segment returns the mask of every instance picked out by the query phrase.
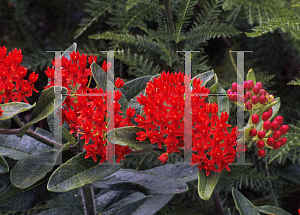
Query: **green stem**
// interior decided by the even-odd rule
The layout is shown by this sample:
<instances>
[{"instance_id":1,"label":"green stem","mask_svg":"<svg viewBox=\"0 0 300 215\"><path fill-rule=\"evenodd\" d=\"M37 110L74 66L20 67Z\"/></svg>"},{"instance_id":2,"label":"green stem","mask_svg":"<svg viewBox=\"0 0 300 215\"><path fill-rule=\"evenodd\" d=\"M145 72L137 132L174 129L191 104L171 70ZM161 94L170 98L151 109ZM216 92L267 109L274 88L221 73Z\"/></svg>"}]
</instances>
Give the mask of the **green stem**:
<instances>
[{"instance_id":1,"label":"green stem","mask_svg":"<svg viewBox=\"0 0 300 215\"><path fill-rule=\"evenodd\" d=\"M82 187L83 201L85 207L84 208L85 215L96 215L94 200L94 196L93 192L92 187Z\"/></svg>"},{"instance_id":2,"label":"green stem","mask_svg":"<svg viewBox=\"0 0 300 215\"><path fill-rule=\"evenodd\" d=\"M31 130L29 130L24 134L26 134L31 137L49 146L54 147L58 149L63 147L63 145L49 139ZM20 130L21 129L0 129L0 134L4 134L11 135L17 134Z\"/></svg>"},{"instance_id":3,"label":"green stem","mask_svg":"<svg viewBox=\"0 0 300 215\"><path fill-rule=\"evenodd\" d=\"M16 115L13 117L16 122L17 122L20 127L23 127L24 125L21 121L19 117Z\"/></svg>"},{"instance_id":4,"label":"green stem","mask_svg":"<svg viewBox=\"0 0 300 215\"><path fill-rule=\"evenodd\" d=\"M222 204L220 200L219 195L217 192L213 192L213 198L215 205L216 208L219 214L220 215L225 215L225 213L223 209Z\"/></svg>"}]
</instances>

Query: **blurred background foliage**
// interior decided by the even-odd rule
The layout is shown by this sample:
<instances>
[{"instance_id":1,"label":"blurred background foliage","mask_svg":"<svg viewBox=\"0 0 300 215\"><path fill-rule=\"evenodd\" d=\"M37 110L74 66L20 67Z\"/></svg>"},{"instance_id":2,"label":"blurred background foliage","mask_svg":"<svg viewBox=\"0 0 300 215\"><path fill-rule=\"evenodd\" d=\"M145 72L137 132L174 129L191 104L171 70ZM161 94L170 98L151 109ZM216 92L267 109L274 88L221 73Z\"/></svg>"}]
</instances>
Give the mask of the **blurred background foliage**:
<instances>
[{"instance_id":1,"label":"blurred background foliage","mask_svg":"<svg viewBox=\"0 0 300 215\"><path fill-rule=\"evenodd\" d=\"M283 26L257 37L247 37L243 32L251 32L252 28L281 17L299 17L300 8L291 6L299 2L295 0L227 0L223 1L209 0L190 1L184 0L171 0L170 4L174 22L183 21L181 34L187 36L189 31L199 29L201 36L185 41L175 42L170 35L172 28L168 23L164 0L148 1L134 5L130 10L126 10L126 0L105 1L101 0L82 1L78 0L1 0L0 5L0 45L7 47L9 51L15 48L23 50L23 66L28 68L29 73L34 71L40 75L36 88L41 92L47 84L47 78L44 72L54 58L54 54L45 51L65 50L75 41L78 45L78 52L97 56L97 63L101 66L107 55L97 51L124 50L124 53L115 53L115 76L127 81L141 76L152 75L166 71L172 72L184 69L184 53L175 53L176 50L188 50L201 51L201 53L192 53L192 77L213 68L225 90L236 80L236 54L228 51L235 50L254 51L250 53L245 53L245 74L252 67L255 73L257 81L261 81L266 91L281 99L281 108L279 114L283 116L284 124L295 125L290 134L291 144L299 144L300 98L299 76L300 66L300 33L298 27ZM269 166L270 173L266 171L264 162L256 156L256 150L253 146L246 153L247 162L252 162L253 166L231 166L232 172L223 172L217 188L224 207L230 208L233 214L237 214L231 194L225 187L243 189L244 194L256 205L267 204L279 206L293 214L300 208L299 169L299 149L291 147L280 154L273 154L276 158ZM158 214L217 214L212 200L205 202L197 196L197 180L189 183L190 190L173 198ZM141 170L148 169L162 164L157 160L158 154L147 154L136 156L127 156L123 167ZM34 214L50 207L47 202L36 206L33 210L19 214ZM235 125L235 107L231 103L230 124ZM183 160L181 155L172 155L168 162L173 163ZM27 99L31 104L37 101L38 93ZM163 43L170 51L168 56L160 49ZM2 184L9 184L4 173L0 180ZM38 126L49 129L43 120ZM24 121L28 120L28 115L20 115ZM168 66L165 61L169 60L163 56L170 57L171 62ZM149 36L156 30L159 36ZM9 165L15 165L12 160ZM186 7L187 13L183 13Z\"/></svg>"}]
</instances>

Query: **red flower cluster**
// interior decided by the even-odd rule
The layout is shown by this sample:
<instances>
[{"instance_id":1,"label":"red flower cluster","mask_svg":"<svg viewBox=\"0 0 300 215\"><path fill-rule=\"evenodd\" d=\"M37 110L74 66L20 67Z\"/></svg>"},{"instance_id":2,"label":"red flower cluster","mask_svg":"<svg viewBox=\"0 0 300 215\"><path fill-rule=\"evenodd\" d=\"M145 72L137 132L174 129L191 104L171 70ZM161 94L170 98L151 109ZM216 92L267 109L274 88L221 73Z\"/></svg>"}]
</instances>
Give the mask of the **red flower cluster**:
<instances>
[{"instance_id":1,"label":"red flower cluster","mask_svg":"<svg viewBox=\"0 0 300 215\"><path fill-rule=\"evenodd\" d=\"M184 147L184 111L185 103L184 99L185 87L183 83L185 77L181 72L173 74L163 72L160 77L156 78L148 83L146 89L147 96L142 95L137 98L137 102L142 105L146 116L137 115L136 121L140 124L137 125L144 128L147 132L137 132L138 140L142 141L149 137L152 144L157 143L161 148L162 144L167 145L167 153L163 153L158 159L164 163L168 158L168 154L179 151L178 147ZM227 124L228 116L227 112L222 113L220 119L217 114L219 106L215 103L210 105L204 101L210 90L201 85L202 81L199 79L193 80L193 87L191 99L192 107L192 139L193 145L192 150L196 152L192 154L191 165L197 165L200 170L205 169L207 177L211 171L221 172L224 167L230 172L228 164L232 163L236 156L236 149L233 147L237 145L237 128L233 128L230 134L226 128L231 126ZM205 96L197 96L201 93L207 94Z\"/></svg>"},{"instance_id":2,"label":"red flower cluster","mask_svg":"<svg viewBox=\"0 0 300 215\"><path fill-rule=\"evenodd\" d=\"M23 56L21 50L14 49L7 54L7 48L3 46L2 49L0 46L0 102L2 102L4 97L4 103L8 103L10 100L14 102L19 102L23 100L27 103L26 97L32 96L32 90L38 93L38 91L34 88L34 84L38 79L38 74L35 74L35 72L31 73L28 80L23 80L27 73L27 69L20 65L22 61ZM2 116L2 111L0 111Z\"/></svg>"},{"instance_id":3,"label":"red flower cluster","mask_svg":"<svg viewBox=\"0 0 300 215\"><path fill-rule=\"evenodd\" d=\"M96 155L102 156L100 163L106 162L107 156L110 161L110 155L108 155L106 135L107 129L107 101L109 101L112 95L107 93L107 91L104 93L102 89L93 89L89 88L88 79L89 75L91 79L91 68L86 69L87 63L87 55L72 52L70 55L71 61L64 57L62 57L62 67L61 71L62 75L62 86L67 88L69 90L68 95L64 103L66 106L62 111L62 121L66 121L70 126L70 133L73 133L76 138L78 134L82 134L81 139L85 139L85 145L83 146L87 152L85 158L92 157L96 163L97 159ZM131 126L131 119L135 113L135 110L130 108L127 111L127 119L122 119L124 118L118 114L122 113L118 101L121 97L122 93L118 91L114 91L114 114L115 128L127 125ZM118 155L117 163L124 159L124 154L129 154L132 150L127 146L123 147L116 144L115 149L115 155ZM54 86L54 78L55 68L47 68L46 74L50 79L49 86L46 87ZM91 56L88 58L89 64L96 60L96 55L94 58ZM119 80L116 85L120 86L125 83ZM83 96L73 95L70 94L80 94L87 94ZM88 95L91 94L97 94L101 94L98 96ZM56 61L52 61L53 67ZM93 143L88 145L91 139Z\"/></svg>"}]
</instances>

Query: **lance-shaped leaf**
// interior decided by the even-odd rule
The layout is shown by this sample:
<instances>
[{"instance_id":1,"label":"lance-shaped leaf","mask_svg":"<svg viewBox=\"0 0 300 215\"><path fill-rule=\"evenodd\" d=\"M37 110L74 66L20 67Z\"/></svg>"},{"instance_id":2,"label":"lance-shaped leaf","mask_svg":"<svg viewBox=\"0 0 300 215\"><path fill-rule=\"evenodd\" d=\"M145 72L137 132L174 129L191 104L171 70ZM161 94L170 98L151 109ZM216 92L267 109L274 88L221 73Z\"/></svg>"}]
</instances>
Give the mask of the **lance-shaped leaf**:
<instances>
[{"instance_id":1,"label":"lance-shaped leaf","mask_svg":"<svg viewBox=\"0 0 300 215\"><path fill-rule=\"evenodd\" d=\"M48 116L59 107L57 105L54 109L54 103L56 99L62 99L63 103L66 97L67 96L63 95L60 97L55 98L55 91L60 91L61 89L61 94L66 94L67 92L67 88L54 86L42 91L42 92L39 98L36 106L34 110L33 111L28 123L22 127L17 135L19 137L23 136L28 129L34 124L40 121Z\"/></svg>"},{"instance_id":2,"label":"lance-shaped leaf","mask_svg":"<svg viewBox=\"0 0 300 215\"><path fill-rule=\"evenodd\" d=\"M62 130L62 136L67 142L72 143L76 143L76 139L74 138L72 134L70 134L70 131L64 127L61 126Z\"/></svg>"},{"instance_id":3,"label":"lance-shaped leaf","mask_svg":"<svg viewBox=\"0 0 300 215\"><path fill-rule=\"evenodd\" d=\"M9 119L13 117L17 114L23 112L24 112L34 107L35 105L35 103L32 105L22 102L9 102L11 103L1 104L0 103L1 110L3 110L4 111L0 117L0 121Z\"/></svg>"},{"instance_id":4,"label":"lance-shaped leaf","mask_svg":"<svg viewBox=\"0 0 300 215\"><path fill-rule=\"evenodd\" d=\"M206 176L206 172L204 170L200 171L199 169L198 174L198 193L200 198L204 200L208 200L211 196L214 190L214 189L218 182L220 177L220 173L218 173L211 171L209 176Z\"/></svg>"},{"instance_id":5,"label":"lance-shaped leaf","mask_svg":"<svg viewBox=\"0 0 300 215\"><path fill-rule=\"evenodd\" d=\"M0 153L1 155L9 157L16 160L20 160L25 158L38 151L46 149L52 149L51 147L40 142L35 139L25 135L21 138L16 136L17 135L9 135L1 134L0 137Z\"/></svg>"},{"instance_id":6,"label":"lance-shaped leaf","mask_svg":"<svg viewBox=\"0 0 300 215\"><path fill-rule=\"evenodd\" d=\"M256 81L255 74L253 70L254 69L250 69L247 74L246 79L247 81L252 80L254 83L254 87L256 85Z\"/></svg>"},{"instance_id":7,"label":"lance-shaped leaf","mask_svg":"<svg viewBox=\"0 0 300 215\"><path fill-rule=\"evenodd\" d=\"M255 207L259 212L267 214L285 215L293 215L287 212L282 209L272 206L267 205L265 206L257 206Z\"/></svg>"},{"instance_id":8,"label":"lance-shaped leaf","mask_svg":"<svg viewBox=\"0 0 300 215\"><path fill-rule=\"evenodd\" d=\"M108 131L107 135L109 139L107 140L111 143L123 146L127 146L133 149L140 150L149 150L153 149L156 145L152 146L150 141L146 139L147 140L141 141L137 140L137 133L141 131L145 132L145 129L140 127L134 126L129 126L125 127L122 127L113 129L109 131ZM110 136L115 137L111 139L110 140Z\"/></svg>"},{"instance_id":9,"label":"lance-shaped leaf","mask_svg":"<svg viewBox=\"0 0 300 215\"><path fill-rule=\"evenodd\" d=\"M99 164L90 157L87 159L85 159L86 152L83 152L69 160L54 171L49 180L48 185L48 190L56 192L63 192L77 188L81 187L87 184L92 183L111 174L121 168L121 165L117 164L112 165L110 164L107 165Z\"/></svg>"},{"instance_id":10,"label":"lance-shaped leaf","mask_svg":"<svg viewBox=\"0 0 300 215\"><path fill-rule=\"evenodd\" d=\"M232 193L236 207L240 213L240 215L260 215L259 213L253 204L243 195L233 187L232 189Z\"/></svg>"},{"instance_id":11,"label":"lance-shaped leaf","mask_svg":"<svg viewBox=\"0 0 300 215\"><path fill-rule=\"evenodd\" d=\"M38 181L44 177L47 173L51 171L56 164L56 160L59 154L63 151L69 149L70 143L63 146L60 150L50 149L52 150L47 149L37 152L33 154L28 157L21 160L15 165L10 174L10 178L13 185L19 188L25 189L31 186Z\"/></svg>"},{"instance_id":12,"label":"lance-shaped leaf","mask_svg":"<svg viewBox=\"0 0 300 215\"><path fill-rule=\"evenodd\" d=\"M45 201L52 198L56 197L60 194L49 192L47 189L47 184L48 178L46 177L31 187L25 189L21 189L16 187L12 185L4 191L4 192L0 194L0 210L3 211L13 211L28 210L30 209L40 202Z\"/></svg>"},{"instance_id":13,"label":"lance-shaped leaf","mask_svg":"<svg viewBox=\"0 0 300 215\"><path fill-rule=\"evenodd\" d=\"M121 89L120 89L123 94L124 94L127 101L129 101L138 95L140 95L142 91L146 88L147 85L146 85L152 77L153 76L146 76L138 78L137 78L128 82L127 81Z\"/></svg>"},{"instance_id":14,"label":"lance-shaped leaf","mask_svg":"<svg viewBox=\"0 0 300 215\"><path fill-rule=\"evenodd\" d=\"M54 134L55 119L56 119L60 116L55 116L53 111L48 117L47 115L47 122L51 133ZM67 122L64 122L62 126L66 128L67 129L69 129L69 124L68 126ZM61 109L63 109L65 105L61 107L63 108Z\"/></svg>"},{"instance_id":15,"label":"lance-shaped leaf","mask_svg":"<svg viewBox=\"0 0 300 215\"><path fill-rule=\"evenodd\" d=\"M98 90L100 87L103 91L104 93L107 89L107 74L109 74L109 80L111 80L115 79L114 78L111 74L104 71L99 65L94 62L93 62L91 66L91 71L94 79L96 83ZM113 83L110 81L108 83L110 88L113 89L114 89L114 83Z\"/></svg>"},{"instance_id":16,"label":"lance-shaped leaf","mask_svg":"<svg viewBox=\"0 0 300 215\"><path fill-rule=\"evenodd\" d=\"M55 215L59 214L64 215L82 215L83 212L78 210L71 207L61 207L59 208L55 208L47 210L44 211L38 214L39 215Z\"/></svg>"},{"instance_id":17,"label":"lance-shaped leaf","mask_svg":"<svg viewBox=\"0 0 300 215\"><path fill-rule=\"evenodd\" d=\"M137 171L126 169L122 169L102 179L87 186L102 188L113 190L135 190L143 193L147 195L166 194L175 194L182 193L188 190L186 183L180 181L175 179L166 177L162 175L150 173L145 171Z\"/></svg>"},{"instance_id":18,"label":"lance-shaped leaf","mask_svg":"<svg viewBox=\"0 0 300 215\"><path fill-rule=\"evenodd\" d=\"M212 70L205 72L198 75L193 78L192 81L194 81L194 79L198 79L202 80L201 87L206 85L207 82L211 80L214 76L215 74L213 70Z\"/></svg>"},{"instance_id":19,"label":"lance-shaped leaf","mask_svg":"<svg viewBox=\"0 0 300 215\"><path fill-rule=\"evenodd\" d=\"M5 173L9 171L9 167L5 159L0 155L0 174L3 173Z\"/></svg>"},{"instance_id":20,"label":"lance-shaped leaf","mask_svg":"<svg viewBox=\"0 0 300 215\"><path fill-rule=\"evenodd\" d=\"M0 128L3 129L9 129L11 125L11 119L6 119L8 120L1 121L0 124Z\"/></svg>"},{"instance_id":21,"label":"lance-shaped leaf","mask_svg":"<svg viewBox=\"0 0 300 215\"><path fill-rule=\"evenodd\" d=\"M77 43L74 42L66 51L65 49L65 52L61 55L67 58L69 61L71 59L70 54L71 53L74 51L76 52L77 47Z\"/></svg>"},{"instance_id":22,"label":"lance-shaped leaf","mask_svg":"<svg viewBox=\"0 0 300 215\"><path fill-rule=\"evenodd\" d=\"M259 116L270 108L274 109L273 110L272 116L269 119L270 121L275 117L279 110L281 105L280 99L279 97L277 98L271 103L267 105L261 110L257 113ZM260 131L262 129L264 121L263 121L260 116L260 120L259 122L256 126L257 131Z\"/></svg>"},{"instance_id":23,"label":"lance-shaped leaf","mask_svg":"<svg viewBox=\"0 0 300 215\"><path fill-rule=\"evenodd\" d=\"M215 84L210 87L210 94L219 94L217 95L210 95L209 98L210 103L212 103L216 102L218 105L218 116L220 117L222 112L227 112L228 116L229 114L229 99L226 94L226 92L218 82L218 79L215 73ZM222 94L224 95L219 95Z\"/></svg>"}]
</instances>

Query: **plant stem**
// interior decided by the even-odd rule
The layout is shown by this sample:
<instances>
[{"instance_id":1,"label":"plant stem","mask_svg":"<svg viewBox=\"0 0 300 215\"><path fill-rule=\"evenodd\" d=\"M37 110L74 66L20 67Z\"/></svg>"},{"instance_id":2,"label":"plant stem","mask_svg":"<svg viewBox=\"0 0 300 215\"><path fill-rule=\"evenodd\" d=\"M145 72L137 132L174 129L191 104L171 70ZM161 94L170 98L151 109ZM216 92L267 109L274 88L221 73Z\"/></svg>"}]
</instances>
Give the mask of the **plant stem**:
<instances>
[{"instance_id":1,"label":"plant stem","mask_svg":"<svg viewBox=\"0 0 300 215\"><path fill-rule=\"evenodd\" d=\"M220 200L219 195L217 192L213 192L213 199L215 204L215 208L216 207L219 214L220 215L226 215L223 209L222 204Z\"/></svg>"},{"instance_id":2,"label":"plant stem","mask_svg":"<svg viewBox=\"0 0 300 215\"><path fill-rule=\"evenodd\" d=\"M13 117L16 122L17 122L20 127L23 127L24 125L21 121L19 117L16 115Z\"/></svg>"},{"instance_id":3,"label":"plant stem","mask_svg":"<svg viewBox=\"0 0 300 215\"><path fill-rule=\"evenodd\" d=\"M29 130L24 134L26 134L31 137L49 146L54 147L58 149L63 147L63 145L58 143L43 136L31 130ZM0 134L6 134L11 135L16 134L21 130L19 129L0 129Z\"/></svg>"},{"instance_id":4,"label":"plant stem","mask_svg":"<svg viewBox=\"0 0 300 215\"><path fill-rule=\"evenodd\" d=\"M92 187L82 187L83 201L85 207L84 208L85 215L96 215L94 201L94 197Z\"/></svg>"}]
</instances>

